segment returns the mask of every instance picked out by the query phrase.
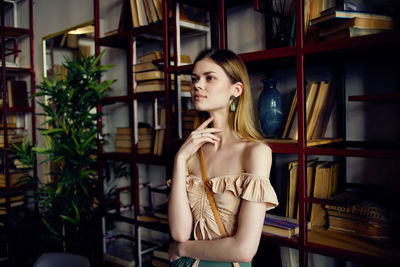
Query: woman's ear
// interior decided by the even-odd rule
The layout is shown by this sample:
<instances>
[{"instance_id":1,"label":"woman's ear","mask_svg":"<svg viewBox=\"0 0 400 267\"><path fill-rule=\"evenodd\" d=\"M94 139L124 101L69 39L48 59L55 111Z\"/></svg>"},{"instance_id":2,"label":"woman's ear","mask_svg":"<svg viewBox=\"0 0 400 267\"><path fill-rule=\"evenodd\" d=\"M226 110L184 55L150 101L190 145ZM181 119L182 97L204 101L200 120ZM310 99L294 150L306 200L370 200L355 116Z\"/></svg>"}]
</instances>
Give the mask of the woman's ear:
<instances>
[{"instance_id":1,"label":"woman's ear","mask_svg":"<svg viewBox=\"0 0 400 267\"><path fill-rule=\"evenodd\" d=\"M235 97L239 97L242 94L243 90L243 84L241 82L237 82L231 86L233 86L232 96L233 94Z\"/></svg>"}]
</instances>

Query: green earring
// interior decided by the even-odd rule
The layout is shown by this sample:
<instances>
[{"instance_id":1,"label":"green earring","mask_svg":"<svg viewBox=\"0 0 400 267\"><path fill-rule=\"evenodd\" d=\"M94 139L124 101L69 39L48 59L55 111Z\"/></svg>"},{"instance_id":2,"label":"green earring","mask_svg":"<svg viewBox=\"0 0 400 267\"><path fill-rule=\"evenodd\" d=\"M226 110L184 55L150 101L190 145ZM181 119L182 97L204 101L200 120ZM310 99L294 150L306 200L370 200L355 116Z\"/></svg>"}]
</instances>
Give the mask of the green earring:
<instances>
[{"instance_id":1,"label":"green earring","mask_svg":"<svg viewBox=\"0 0 400 267\"><path fill-rule=\"evenodd\" d=\"M230 110L231 112L235 112L236 110L236 97L232 95L230 98L232 101L230 105Z\"/></svg>"}]
</instances>

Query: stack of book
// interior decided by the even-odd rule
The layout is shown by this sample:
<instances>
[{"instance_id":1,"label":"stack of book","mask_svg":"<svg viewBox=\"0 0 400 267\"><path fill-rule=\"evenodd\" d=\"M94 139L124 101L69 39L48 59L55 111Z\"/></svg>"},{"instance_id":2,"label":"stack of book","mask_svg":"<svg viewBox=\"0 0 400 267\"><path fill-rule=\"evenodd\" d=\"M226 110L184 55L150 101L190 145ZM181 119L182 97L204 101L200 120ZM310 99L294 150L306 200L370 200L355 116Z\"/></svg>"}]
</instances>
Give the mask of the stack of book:
<instances>
[{"instance_id":1,"label":"stack of book","mask_svg":"<svg viewBox=\"0 0 400 267\"><path fill-rule=\"evenodd\" d=\"M357 194L350 192L345 192L333 198L333 200L338 201L338 205L326 205L325 207L327 211L329 223L329 230L344 232L350 233L371 238L386 239L390 237L390 219L389 212L372 201L370 200L362 200Z\"/></svg>"},{"instance_id":2,"label":"stack of book","mask_svg":"<svg viewBox=\"0 0 400 267\"><path fill-rule=\"evenodd\" d=\"M132 129L130 128L117 127L115 138L116 152L125 153L131 153L132 151Z\"/></svg>"},{"instance_id":3,"label":"stack of book","mask_svg":"<svg viewBox=\"0 0 400 267\"><path fill-rule=\"evenodd\" d=\"M24 163L17 159L14 159L13 162L15 169L29 169L33 167L30 165L25 165Z\"/></svg>"},{"instance_id":4,"label":"stack of book","mask_svg":"<svg viewBox=\"0 0 400 267\"><path fill-rule=\"evenodd\" d=\"M153 62L163 59L163 53L160 51L153 51L138 57L140 62L140 63L134 65L135 78L137 82L137 85L135 89L135 93L147 92L165 91L164 73L159 65ZM182 80L181 85L181 90L186 91L190 91L190 81L186 80L184 75L181 75ZM185 64L191 63L190 57L187 55L181 55L181 62ZM174 82L172 82L172 88L170 89L174 89ZM174 75L171 76L172 81L174 81Z\"/></svg>"},{"instance_id":5,"label":"stack of book","mask_svg":"<svg viewBox=\"0 0 400 267\"><path fill-rule=\"evenodd\" d=\"M157 110L158 114L158 124L159 128L155 130L154 142L153 153L155 155L161 156L163 152L165 131L166 117L166 112L165 108L161 108Z\"/></svg>"},{"instance_id":6,"label":"stack of book","mask_svg":"<svg viewBox=\"0 0 400 267\"><path fill-rule=\"evenodd\" d=\"M7 137L8 141L8 143L12 143L10 142L17 144L22 142L25 136L21 134L11 133L9 133ZM5 137L3 133L0 133L0 147L2 148L4 147Z\"/></svg>"},{"instance_id":7,"label":"stack of book","mask_svg":"<svg viewBox=\"0 0 400 267\"><path fill-rule=\"evenodd\" d=\"M263 231L263 233L287 238L291 238L299 234L299 224L298 220L281 216L269 214L266 214L264 222ZM307 229L311 231L311 222L307 222Z\"/></svg>"},{"instance_id":8,"label":"stack of book","mask_svg":"<svg viewBox=\"0 0 400 267\"><path fill-rule=\"evenodd\" d=\"M315 173L313 193L313 198L326 199L333 197L338 191L339 167L339 162L334 162L326 161L324 162L318 162ZM310 220L313 226L314 227L318 226L323 227L327 227L327 213L325 208L321 204L313 203L311 206L311 211Z\"/></svg>"},{"instance_id":9,"label":"stack of book","mask_svg":"<svg viewBox=\"0 0 400 267\"><path fill-rule=\"evenodd\" d=\"M148 25L152 23L155 23L162 20L162 0L130 0L130 5L132 20L133 27L139 27ZM122 12L124 12L124 5Z\"/></svg>"},{"instance_id":10,"label":"stack of book","mask_svg":"<svg viewBox=\"0 0 400 267\"><path fill-rule=\"evenodd\" d=\"M25 196L23 195L14 195L9 198L10 203L10 207L13 208L23 206L25 203ZM4 215L7 214L6 203L6 197L0 196L0 215Z\"/></svg>"},{"instance_id":11,"label":"stack of book","mask_svg":"<svg viewBox=\"0 0 400 267\"><path fill-rule=\"evenodd\" d=\"M153 136L152 134L153 130L152 128L149 124L141 122L138 125L138 149L137 153L140 154L149 154L152 152L153 144L153 140L152 142Z\"/></svg>"},{"instance_id":12,"label":"stack of book","mask_svg":"<svg viewBox=\"0 0 400 267\"><path fill-rule=\"evenodd\" d=\"M325 138L325 135L329 121L331 117L334 105L335 86L329 81L307 81L306 86L306 137L309 145L319 145L342 140L341 138ZM287 139L298 140L297 101L297 91L295 92L289 114L287 119L282 137L282 139Z\"/></svg>"},{"instance_id":13,"label":"stack of book","mask_svg":"<svg viewBox=\"0 0 400 267\"><path fill-rule=\"evenodd\" d=\"M17 172L13 173L10 173L9 176L9 182L10 186L14 186L18 184L21 180L23 178L28 176L29 175L25 172ZM6 176L4 173L0 173L0 188L5 188L6 186Z\"/></svg>"},{"instance_id":14,"label":"stack of book","mask_svg":"<svg viewBox=\"0 0 400 267\"><path fill-rule=\"evenodd\" d=\"M338 162L323 161L325 162L318 161L315 159L307 162L306 196L324 199L330 198L336 194L338 190L339 166ZM289 179L287 193L286 218L299 218L298 189L298 161L289 162ZM313 227L319 226L324 228L327 224L327 213L324 207L320 204L315 203L311 204L307 203L306 208L306 217L310 220Z\"/></svg>"},{"instance_id":15,"label":"stack of book","mask_svg":"<svg viewBox=\"0 0 400 267\"><path fill-rule=\"evenodd\" d=\"M339 4L318 12L317 16L311 17L310 26L316 28L319 32L319 36L326 40L346 38L378 33L394 29L394 21L392 17L375 11L379 9L366 1L342 0ZM324 7L321 4L321 9Z\"/></svg>"},{"instance_id":16,"label":"stack of book","mask_svg":"<svg viewBox=\"0 0 400 267\"><path fill-rule=\"evenodd\" d=\"M152 145L152 129L150 125L146 123L139 123L138 128L138 154L147 154L151 153ZM115 139L116 148L116 152L125 153L132 153L133 149L132 142L132 128L125 128L119 127L116 132Z\"/></svg>"},{"instance_id":17,"label":"stack of book","mask_svg":"<svg viewBox=\"0 0 400 267\"><path fill-rule=\"evenodd\" d=\"M195 127L198 123L198 115L197 117L198 112L195 110L187 110L182 112L182 122L183 120L182 128L182 132L183 138L187 138L190 134L195 128Z\"/></svg>"},{"instance_id":18,"label":"stack of book","mask_svg":"<svg viewBox=\"0 0 400 267\"><path fill-rule=\"evenodd\" d=\"M25 81L19 80L8 80L7 83L8 103L9 108L20 108L29 107L27 89L27 85Z\"/></svg>"},{"instance_id":19,"label":"stack of book","mask_svg":"<svg viewBox=\"0 0 400 267\"><path fill-rule=\"evenodd\" d=\"M17 115L13 112L11 113L10 111L10 113L6 115L7 123L7 127L10 128L16 128L17 126ZM0 127L3 128L4 126L3 120L3 116L1 114L0 119ZM1 129L0 134L2 135L3 131Z\"/></svg>"},{"instance_id":20,"label":"stack of book","mask_svg":"<svg viewBox=\"0 0 400 267\"><path fill-rule=\"evenodd\" d=\"M169 267L170 265L168 251L168 246L162 246L153 251L152 264L152 266L157 267Z\"/></svg>"}]
</instances>

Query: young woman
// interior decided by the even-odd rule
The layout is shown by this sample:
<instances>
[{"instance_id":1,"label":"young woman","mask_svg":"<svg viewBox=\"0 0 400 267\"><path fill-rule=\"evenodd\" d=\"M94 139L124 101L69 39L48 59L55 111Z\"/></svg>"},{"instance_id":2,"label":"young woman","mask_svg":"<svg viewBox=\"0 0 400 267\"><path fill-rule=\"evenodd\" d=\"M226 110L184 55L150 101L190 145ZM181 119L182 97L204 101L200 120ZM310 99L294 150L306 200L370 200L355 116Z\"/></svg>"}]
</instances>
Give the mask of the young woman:
<instances>
[{"instance_id":1,"label":"young woman","mask_svg":"<svg viewBox=\"0 0 400 267\"><path fill-rule=\"evenodd\" d=\"M194 62L191 93L196 111L205 112L210 116L197 129L192 132L176 154L168 209L170 233L175 242L170 245L169 254L173 266L232 266L233 261L235 266L251 266L252 259L257 251L261 235L266 210L276 207L278 203L275 193L270 183L269 178L272 156L270 148L261 141L261 136L255 128L250 86L246 67L239 57L229 50L210 50L202 51ZM206 172L208 180L207 185L210 189L227 236L222 237L205 190L202 175L199 150L203 151ZM194 240L189 240L193 234Z\"/></svg>"}]
</instances>

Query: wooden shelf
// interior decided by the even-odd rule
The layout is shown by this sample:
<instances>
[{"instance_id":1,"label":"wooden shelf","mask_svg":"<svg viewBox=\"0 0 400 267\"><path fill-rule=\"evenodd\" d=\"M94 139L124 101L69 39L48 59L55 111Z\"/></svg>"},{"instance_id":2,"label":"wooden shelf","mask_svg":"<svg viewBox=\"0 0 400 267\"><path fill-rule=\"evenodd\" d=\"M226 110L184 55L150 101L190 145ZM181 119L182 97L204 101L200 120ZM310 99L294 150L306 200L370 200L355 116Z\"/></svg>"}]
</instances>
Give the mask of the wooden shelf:
<instances>
[{"instance_id":1,"label":"wooden shelf","mask_svg":"<svg viewBox=\"0 0 400 267\"><path fill-rule=\"evenodd\" d=\"M158 156L151 154L136 155L136 158L133 153L108 152L100 154L100 158L104 160L120 161L127 162L133 162L145 164L160 165L165 165L165 158L162 156Z\"/></svg>"},{"instance_id":2,"label":"wooden shelf","mask_svg":"<svg viewBox=\"0 0 400 267\"><path fill-rule=\"evenodd\" d=\"M378 158L400 158L400 151L395 149L368 149L346 148L319 148L309 147L304 149L307 155L330 155L334 156L355 157Z\"/></svg>"},{"instance_id":3,"label":"wooden shelf","mask_svg":"<svg viewBox=\"0 0 400 267\"><path fill-rule=\"evenodd\" d=\"M282 246L290 247L298 249L298 238L296 237L291 238L287 238L276 236L270 234L264 233L262 233L262 240L266 242Z\"/></svg>"},{"instance_id":4,"label":"wooden shelf","mask_svg":"<svg viewBox=\"0 0 400 267\"><path fill-rule=\"evenodd\" d=\"M114 104L120 102L130 102L133 98L132 96L128 95L126 96L116 96L106 97L101 100L101 104L103 105L110 104Z\"/></svg>"},{"instance_id":5,"label":"wooden shelf","mask_svg":"<svg viewBox=\"0 0 400 267\"><path fill-rule=\"evenodd\" d=\"M301 51L302 53L307 54L312 54L324 52L330 52L342 50L347 50L357 48L361 48L372 47L389 44L392 45L400 42L400 31L391 31L377 34L361 36L349 38L334 40L325 41L312 43L306 43Z\"/></svg>"},{"instance_id":6,"label":"wooden shelf","mask_svg":"<svg viewBox=\"0 0 400 267\"><path fill-rule=\"evenodd\" d=\"M115 213L106 213L106 216L113 220L118 221L124 222L137 225L145 228L155 230L160 232L167 233L169 232L169 228L167 224L155 222L147 222L138 220L133 217L131 211L127 212L123 212L119 215Z\"/></svg>"},{"instance_id":7,"label":"wooden shelf","mask_svg":"<svg viewBox=\"0 0 400 267\"><path fill-rule=\"evenodd\" d=\"M399 93L396 93L392 94L382 94L360 95L350 96L348 97L348 101L352 101L369 102L399 102L400 100L400 95Z\"/></svg>"},{"instance_id":8,"label":"wooden shelf","mask_svg":"<svg viewBox=\"0 0 400 267\"><path fill-rule=\"evenodd\" d=\"M152 100L156 98L160 98L165 97L165 91L159 91L155 92L147 92L135 93L134 98L140 100Z\"/></svg>"},{"instance_id":9,"label":"wooden shelf","mask_svg":"<svg viewBox=\"0 0 400 267\"><path fill-rule=\"evenodd\" d=\"M26 107L10 108L8 106L7 111L10 112L33 112L33 109L30 107ZM0 107L0 112L4 111L4 107Z\"/></svg>"},{"instance_id":10,"label":"wooden shelf","mask_svg":"<svg viewBox=\"0 0 400 267\"><path fill-rule=\"evenodd\" d=\"M5 34L5 36L10 37L14 37L18 38L23 36L26 35L30 35L30 30L28 29L5 26L4 28Z\"/></svg>"},{"instance_id":11,"label":"wooden shelf","mask_svg":"<svg viewBox=\"0 0 400 267\"><path fill-rule=\"evenodd\" d=\"M339 232L316 228L308 232L308 239L306 246L310 252L313 252L333 257L338 257L349 260L355 260L359 262L378 264L380 266L394 266L393 264L400 264L400 248L394 248L389 240L378 240Z\"/></svg>"},{"instance_id":12,"label":"wooden shelf","mask_svg":"<svg viewBox=\"0 0 400 267\"><path fill-rule=\"evenodd\" d=\"M140 38L151 39L152 34L156 40L158 37L162 37L162 22L156 22L158 23L153 23L146 26L138 27L122 33L119 33L100 38L97 43L101 46L111 47L115 48L128 49L131 44L129 41L130 37L142 35Z\"/></svg>"},{"instance_id":13,"label":"wooden shelf","mask_svg":"<svg viewBox=\"0 0 400 267\"><path fill-rule=\"evenodd\" d=\"M16 74L31 74L31 69L26 67L6 67L6 72ZM1 65L0 68L2 67Z\"/></svg>"}]
</instances>

